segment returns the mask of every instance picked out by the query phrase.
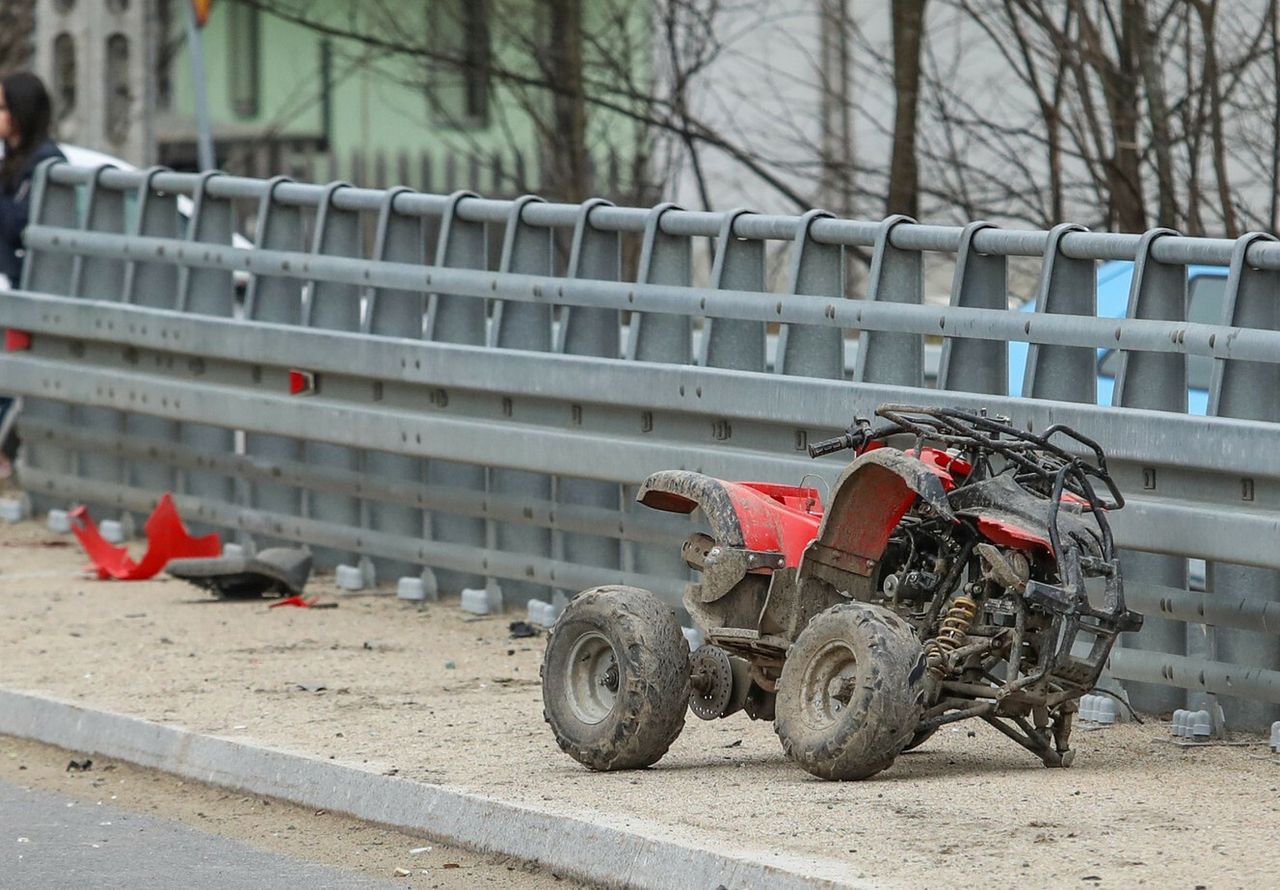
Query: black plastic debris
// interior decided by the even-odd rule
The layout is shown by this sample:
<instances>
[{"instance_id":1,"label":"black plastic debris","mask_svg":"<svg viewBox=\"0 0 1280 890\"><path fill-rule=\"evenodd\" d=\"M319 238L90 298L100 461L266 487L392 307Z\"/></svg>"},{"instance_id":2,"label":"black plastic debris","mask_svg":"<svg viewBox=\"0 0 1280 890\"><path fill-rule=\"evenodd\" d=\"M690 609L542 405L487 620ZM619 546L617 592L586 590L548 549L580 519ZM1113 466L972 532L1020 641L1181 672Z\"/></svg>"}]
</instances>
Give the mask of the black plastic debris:
<instances>
[{"instance_id":1,"label":"black plastic debris","mask_svg":"<svg viewBox=\"0 0 1280 890\"><path fill-rule=\"evenodd\" d=\"M514 621L509 624L510 637L514 639L535 637L540 634L539 629L525 621Z\"/></svg>"},{"instance_id":2,"label":"black plastic debris","mask_svg":"<svg viewBox=\"0 0 1280 890\"><path fill-rule=\"evenodd\" d=\"M253 556L228 556L171 560L164 569L168 574L210 591L220 598L255 598L267 595L299 595L305 586L312 568L312 557L308 551L294 548L268 548Z\"/></svg>"},{"instance_id":3,"label":"black plastic debris","mask_svg":"<svg viewBox=\"0 0 1280 890\"><path fill-rule=\"evenodd\" d=\"M76 771L82 772L91 769L93 761L87 757L86 759L79 761L73 759L68 764L66 770L67 772Z\"/></svg>"}]
</instances>

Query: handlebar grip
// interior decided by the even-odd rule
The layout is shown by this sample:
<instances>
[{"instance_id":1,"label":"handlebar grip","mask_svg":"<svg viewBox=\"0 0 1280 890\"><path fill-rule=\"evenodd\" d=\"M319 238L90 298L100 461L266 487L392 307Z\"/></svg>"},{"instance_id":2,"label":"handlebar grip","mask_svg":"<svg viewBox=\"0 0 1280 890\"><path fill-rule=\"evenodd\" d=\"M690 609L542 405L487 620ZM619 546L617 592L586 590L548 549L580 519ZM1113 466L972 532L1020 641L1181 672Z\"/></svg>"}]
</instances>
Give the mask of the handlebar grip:
<instances>
[{"instance_id":1,"label":"handlebar grip","mask_svg":"<svg viewBox=\"0 0 1280 890\"><path fill-rule=\"evenodd\" d=\"M858 446L855 438L860 440L861 436L856 437L848 433L846 433L831 439L825 440L808 446L808 453L811 459Z\"/></svg>"}]
</instances>

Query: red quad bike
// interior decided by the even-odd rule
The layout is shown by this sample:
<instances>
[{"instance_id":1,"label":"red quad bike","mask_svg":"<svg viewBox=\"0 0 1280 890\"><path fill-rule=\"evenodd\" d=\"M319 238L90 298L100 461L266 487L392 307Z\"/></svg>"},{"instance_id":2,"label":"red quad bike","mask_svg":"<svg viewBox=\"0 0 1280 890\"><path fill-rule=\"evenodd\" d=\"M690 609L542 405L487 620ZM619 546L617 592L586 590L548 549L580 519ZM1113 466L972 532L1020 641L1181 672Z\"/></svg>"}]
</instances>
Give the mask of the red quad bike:
<instances>
[{"instance_id":1,"label":"red quad bike","mask_svg":"<svg viewBox=\"0 0 1280 890\"><path fill-rule=\"evenodd\" d=\"M659 761L683 728L686 707L705 720L741 712L773 722L786 754L811 774L828 779L862 779L878 773L945 724L979 717L1056 768L1071 765L1069 739L1078 698L1094 687L1118 633L1139 629L1143 616L1127 610L1106 511L1124 506L1098 444L1061 424L1036 434L1015 429L1006 419L947 409L884 405L876 425L860 418L845 434L809 448L811 457L851 448L856 456L841 475L825 513L815 489L772 484L728 482L681 470L650 475L637 496L646 507L682 513L703 509L712 534L695 533L683 544L683 557L701 576L686 587L683 604L708 641L690 655L673 611L649 591L612 585L584 591L571 601L554 628L541 666L545 715L563 751L594 770L641 768Z\"/></svg>"}]
</instances>

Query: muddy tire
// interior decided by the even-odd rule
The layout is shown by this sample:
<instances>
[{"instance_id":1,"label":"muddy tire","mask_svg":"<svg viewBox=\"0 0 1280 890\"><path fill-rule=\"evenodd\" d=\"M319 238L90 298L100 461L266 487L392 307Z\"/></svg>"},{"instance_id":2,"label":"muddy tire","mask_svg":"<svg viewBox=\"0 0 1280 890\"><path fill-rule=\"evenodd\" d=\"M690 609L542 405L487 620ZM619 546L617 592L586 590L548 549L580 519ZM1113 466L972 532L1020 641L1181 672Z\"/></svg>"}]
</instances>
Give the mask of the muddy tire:
<instances>
[{"instance_id":1,"label":"muddy tire","mask_svg":"<svg viewBox=\"0 0 1280 890\"><path fill-rule=\"evenodd\" d=\"M805 770L824 779L853 780L866 778L887 768L912 739L923 709L925 661L921 644L904 621L884 608L861 603L842 603L814 617L790 649L778 684L775 729L788 756Z\"/></svg>"},{"instance_id":2,"label":"muddy tire","mask_svg":"<svg viewBox=\"0 0 1280 890\"><path fill-rule=\"evenodd\" d=\"M544 715L561 749L585 766L598 771L644 768L660 760L683 729L689 698L689 649L673 611L648 590L608 585L584 591L571 601L551 632L541 669Z\"/></svg>"}]
</instances>

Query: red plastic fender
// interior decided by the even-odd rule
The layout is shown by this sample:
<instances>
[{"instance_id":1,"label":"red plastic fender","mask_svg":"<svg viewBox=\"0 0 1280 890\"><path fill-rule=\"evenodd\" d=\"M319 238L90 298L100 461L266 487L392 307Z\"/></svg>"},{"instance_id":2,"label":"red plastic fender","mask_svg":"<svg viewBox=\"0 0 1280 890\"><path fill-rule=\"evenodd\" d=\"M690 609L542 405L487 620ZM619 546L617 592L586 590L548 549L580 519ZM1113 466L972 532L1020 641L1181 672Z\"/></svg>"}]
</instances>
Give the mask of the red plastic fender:
<instances>
[{"instance_id":1,"label":"red plastic fender","mask_svg":"<svg viewBox=\"0 0 1280 890\"><path fill-rule=\"evenodd\" d=\"M865 599L874 587L875 571L892 532L918 497L931 506L938 516L947 520L956 519L947 501L943 478L947 471L908 453L890 447L864 451L845 470L837 483L817 538L809 548L806 558L844 573L861 592L853 592L854 598Z\"/></svg>"},{"instance_id":2,"label":"red plastic fender","mask_svg":"<svg viewBox=\"0 0 1280 890\"><path fill-rule=\"evenodd\" d=\"M651 475L640 488L636 500L650 508L688 514L698 507L702 507L718 543L726 546L764 552L782 552L786 566L797 566L806 546L815 537L822 518L822 507L818 490L811 488L764 482L731 482L688 471L661 471ZM762 566L751 571L770 572L771 568Z\"/></svg>"},{"instance_id":3,"label":"red plastic fender","mask_svg":"<svg viewBox=\"0 0 1280 890\"><path fill-rule=\"evenodd\" d=\"M1051 543L1048 538L1023 526L986 516L978 515L977 520L978 531L994 544L1019 550L1040 549L1051 555L1053 554Z\"/></svg>"}]
</instances>

